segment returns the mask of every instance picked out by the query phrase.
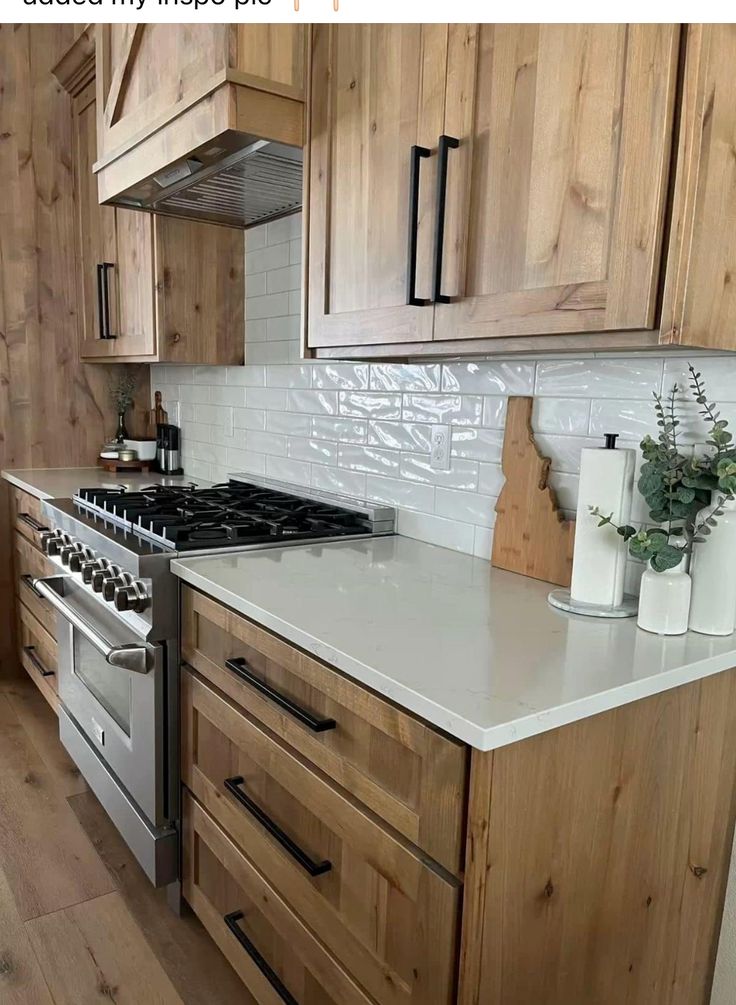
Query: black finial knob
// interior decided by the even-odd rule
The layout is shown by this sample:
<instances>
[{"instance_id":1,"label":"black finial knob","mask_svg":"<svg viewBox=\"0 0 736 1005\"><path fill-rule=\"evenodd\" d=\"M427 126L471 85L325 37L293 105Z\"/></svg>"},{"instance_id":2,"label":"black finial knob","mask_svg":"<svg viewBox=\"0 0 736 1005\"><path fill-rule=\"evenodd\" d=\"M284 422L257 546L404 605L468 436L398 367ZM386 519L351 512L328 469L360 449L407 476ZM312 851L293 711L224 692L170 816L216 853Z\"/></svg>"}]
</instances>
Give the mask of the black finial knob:
<instances>
[{"instance_id":1,"label":"black finial knob","mask_svg":"<svg viewBox=\"0 0 736 1005\"><path fill-rule=\"evenodd\" d=\"M605 449L616 449L616 441L618 438L619 434L613 433L604 433L605 441Z\"/></svg>"}]
</instances>

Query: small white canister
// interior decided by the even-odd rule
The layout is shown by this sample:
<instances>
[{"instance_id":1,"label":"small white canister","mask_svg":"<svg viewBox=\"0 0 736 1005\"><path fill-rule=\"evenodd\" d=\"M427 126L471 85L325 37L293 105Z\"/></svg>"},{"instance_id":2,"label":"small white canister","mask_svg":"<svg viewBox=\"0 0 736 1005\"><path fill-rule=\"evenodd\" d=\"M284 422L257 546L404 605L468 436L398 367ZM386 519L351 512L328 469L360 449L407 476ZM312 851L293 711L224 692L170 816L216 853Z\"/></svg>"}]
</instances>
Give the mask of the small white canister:
<instances>
[{"instance_id":1,"label":"small white canister","mask_svg":"<svg viewBox=\"0 0 736 1005\"><path fill-rule=\"evenodd\" d=\"M703 542L694 545L691 572L693 582L690 615L690 628L699 633L723 636L732 634L736 629L736 499L728 499L722 504L723 510L711 532ZM701 523L706 516L713 511L714 505L698 513L697 524Z\"/></svg>"},{"instance_id":2,"label":"small white canister","mask_svg":"<svg viewBox=\"0 0 736 1005\"><path fill-rule=\"evenodd\" d=\"M637 624L642 630L661 635L682 635L688 630L692 583L691 578L687 571L687 557L685 554L677 566L665 572L657 572L648 565L642 576Z\"/></svg>"}]
</instances>

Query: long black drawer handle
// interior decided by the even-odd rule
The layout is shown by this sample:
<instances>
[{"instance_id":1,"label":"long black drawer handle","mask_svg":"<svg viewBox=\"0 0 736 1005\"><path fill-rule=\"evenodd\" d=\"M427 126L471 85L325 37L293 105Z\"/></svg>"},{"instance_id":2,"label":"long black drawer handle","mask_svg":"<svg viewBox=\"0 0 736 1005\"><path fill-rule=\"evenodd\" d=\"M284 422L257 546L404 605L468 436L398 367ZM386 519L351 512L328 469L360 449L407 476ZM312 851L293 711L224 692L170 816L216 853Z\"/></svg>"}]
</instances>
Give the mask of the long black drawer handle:
<instances>
[{"instance_id":1,"label":"long black drawer handle","mask_svg":"<svg viewBox=\"0 0 736 1005\"><path fill-rule=\"evenodd\" d=\"M35 653L35 646L24 646L23 651L33 665L38 671L42 677L46 677L55 676L54 671L48 670L38 658Z\"/></svg>"},{"instance_id":2,"label":"long black drawer handle","mask_svg":"<svg viewBox=\"0 0 736 1005\"><path fill-rule=\"evenodd\" d=\"M416 145L411 147L410 166L410 182L408 228L408 261L407 284L407 304L414 306L427 306L433 302L429 300L416 297L416 276L417 266L420 177L421 159L430 157L431 151L424 147Z\"/></svg>"},{"instance_id":3,"label":"long black drawer handle","mask_svg":"<svg viewBox=\"0 0 736 1005\"><path fill-rule=\"evenodd\" d=\"M108 276L110 270L114 268L114 263L105 262L97 264L97 278L98 310L100 334L100 338L104 340L115 338L111 330Z\"/></svg>"},{"instance_id":4,"label":"long black drawer handle","mask_svg":"<svg viewBox=\"0 0 736 1005\"><path fill-rule=\"evenodd\" d=\"M436 303L451 303L451 297L441 293L445 224L448 163L448 154L450 149L455 149L459 147L459 142L457 138L446 135L442 135L439 139L438 148L437 199L437 211L435 235L435 250L433 295Z\"/></svg>"},{"instance_id":5,"label":"long black drawer handle","mask_svg":"<svg viewBox=\"0 0 736 1005\"><path fill-rule=\"evenodd\" d=\"M245 658L232 658L225 661L225 667L266 697L282 708L304 725L313 731L318 733L336 728L337 722L331 718L320 719L305 710L258 678L250 669Z\"/></svg>"},{"instance_id":6,"label":"long black drawer handle","mask_svg":"<svg viewBox=\"0 0 736 1005\"><path fill-rule=\"evenodd\" d=\"M21 580L36 597L40 599L44 599L42 595L37 589L34 584L32 575L27 574L22 574L20 577Z\"/></svg>"},{"instance_id":7,"label":"long black drawer handle","mask_svg":"<svg viewBox=\"0 0 736 1005\"><path fill-rule=\"evenodd\" d=\"M324 874L331 870L332 866L330 861L315 862L242 790L245 779L241 776L235 776L224 780L225 787L235 798L282 846L302 867L313 878Z\"/></svg>"},{"instance_id":8,"label":"long black drawer handle","mask_svg":"<svg viewBox=\"0 0 736 1005\"><path fill-rule=\"evenodd\" d=\"M20 512L18 515L18 519L36 532L41 533L48 531L50 529L43 525L30 514L25 512Z\"/></svg>"},{"instance_id":9,"label":"long black drawer handle","mask_svg":"<svg viewBox=\"0 0 736 1005\"><path fill-rule=\"evenodd\" d=\"M240 927L239 923L244 917L244 912L236 911L223 916L224 922L246 952L286 1005L298 1005L297 1001L290 993L278 976Z\"/></svg>"}]
</instances>

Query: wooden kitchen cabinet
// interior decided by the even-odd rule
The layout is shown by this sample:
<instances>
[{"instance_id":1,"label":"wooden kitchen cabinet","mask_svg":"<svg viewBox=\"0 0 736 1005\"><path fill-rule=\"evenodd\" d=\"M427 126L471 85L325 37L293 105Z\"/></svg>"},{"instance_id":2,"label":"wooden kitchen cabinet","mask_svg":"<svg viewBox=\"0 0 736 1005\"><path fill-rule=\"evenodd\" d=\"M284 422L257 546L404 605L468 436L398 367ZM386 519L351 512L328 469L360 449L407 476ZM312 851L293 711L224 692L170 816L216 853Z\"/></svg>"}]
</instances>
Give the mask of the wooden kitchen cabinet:
<instances>
[{"instance_id":1,"label":"wooden kitchen cabinet","mask_svg":"<svg viewBox=\"0 0 736 1005\"><path fill-rule=\"evenodd\" d=\"M81 48L85 35L75 43L79 63L72 74L68 58L55 71L72 96L73 139L78 249L77 275L80 358L92 362L142 361L235 365L243 363L244 299L244 249L242 232L201 222L187 222L99 204L96 179L91 169L96 159L98 121L93 40Z\"/></svg>"},{"instance_id":2,"label":"wooden kitchen cabinet","mask_svg":"<svg viewBox=\"0 0 736 1005\"><path fill-rule=\"evenodd\" d=\"M307 347L322 355L337 355L333 348L374 348L374 354L420 354L515 347L528 337L588 334L654 328L672 142L680 30L678 25L481 25L314 26L310 121ZM420 157L416 223L411 213L413 144L430 154ZM416 295L424 305L408 305L413 241L417 240ZM654 331L637 341L657 342Z\"/></svg>"}]
</instances>

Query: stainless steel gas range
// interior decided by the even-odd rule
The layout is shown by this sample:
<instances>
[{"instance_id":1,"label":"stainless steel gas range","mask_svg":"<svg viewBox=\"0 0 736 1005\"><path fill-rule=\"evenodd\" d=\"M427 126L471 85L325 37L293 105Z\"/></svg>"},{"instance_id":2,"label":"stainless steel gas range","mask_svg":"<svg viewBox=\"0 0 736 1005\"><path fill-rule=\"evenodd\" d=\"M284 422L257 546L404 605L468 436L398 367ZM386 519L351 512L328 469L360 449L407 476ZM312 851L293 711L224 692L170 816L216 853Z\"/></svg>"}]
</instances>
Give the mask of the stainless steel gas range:
<instances>
[{"instance_id":1,"label":"stainless steel gas range","mask_svg":"<svg viewBox=\"0 0 736 1005\"><path fill-rule=\"evenodd\" d=\"M43 548L59 573L33 581L36 589L57 611L59 655L60 738L152 882L159 886L176 883L179 875L179 769L178 730L179 708L178 582L169 569L171 559L179 556L265 548L394 532L394 510L267 480L234 476L227 484L208 487L154 486L143 490L81 488L72 499L48 500L42 505L52 527L43 537Z\"/></svg>"}]
</instances>

